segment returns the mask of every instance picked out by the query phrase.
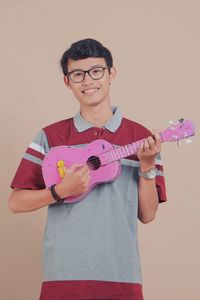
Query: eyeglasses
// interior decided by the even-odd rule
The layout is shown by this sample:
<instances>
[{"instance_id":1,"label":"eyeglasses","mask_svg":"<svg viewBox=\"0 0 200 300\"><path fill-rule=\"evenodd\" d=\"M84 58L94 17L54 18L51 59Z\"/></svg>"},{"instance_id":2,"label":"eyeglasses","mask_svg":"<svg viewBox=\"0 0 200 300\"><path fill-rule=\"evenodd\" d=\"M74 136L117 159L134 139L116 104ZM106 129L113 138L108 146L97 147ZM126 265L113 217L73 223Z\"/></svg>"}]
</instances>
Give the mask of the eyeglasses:
<instances>
[{"instance_id":1,"label":"eyeglasses","mask_svg":"<svg viewBox=\"0 0 200 300\"><path fill-rule=\"evenodd\" d=\"M90 77L94 80L98 80L102 78L103 78L104 74L106 69L110 69L110 67L93 67L90 69L85 71L81 70L76 70L72 71L67 74L71 80L75 83L79 83L83 81L85 79L86 73L88 73Z\"/></svg>"}]
</instances>

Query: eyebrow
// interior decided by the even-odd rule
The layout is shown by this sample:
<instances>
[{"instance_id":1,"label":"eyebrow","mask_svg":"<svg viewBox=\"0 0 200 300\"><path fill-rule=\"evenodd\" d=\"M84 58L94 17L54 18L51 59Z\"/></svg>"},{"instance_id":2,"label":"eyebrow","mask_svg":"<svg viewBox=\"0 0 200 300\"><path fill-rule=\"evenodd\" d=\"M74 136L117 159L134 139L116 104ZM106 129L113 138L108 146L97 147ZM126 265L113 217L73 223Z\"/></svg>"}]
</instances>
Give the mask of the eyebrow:
<instances>
[{"instance_id":1,"label":"eyebrow","mask_svg":"<svg viewBox=\"0 0 200 300\"><path fill-rule=\"evenodd\" d=\"M106 66L98 65L94 65L89 68L90 69L85 70L78 68L80 69L76 68L78 69L74 69L68 72L68 74L75 71L87 71L93 68L98 67L104 67Z\"/></svg>"}]
</instances>

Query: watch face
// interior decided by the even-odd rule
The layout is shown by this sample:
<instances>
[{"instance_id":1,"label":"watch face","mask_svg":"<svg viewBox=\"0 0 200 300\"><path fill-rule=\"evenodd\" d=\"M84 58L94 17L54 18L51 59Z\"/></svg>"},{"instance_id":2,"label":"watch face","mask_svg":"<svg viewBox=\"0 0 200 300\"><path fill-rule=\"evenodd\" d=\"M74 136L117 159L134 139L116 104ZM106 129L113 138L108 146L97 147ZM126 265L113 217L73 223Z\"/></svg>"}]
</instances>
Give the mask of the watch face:
<instances>
[{"instance_id":1,"label":"watch face","mask_svg":"<svg viewBox=\"0 0 200 300\"><path fill-rule=\"evenodd\" d=\"M156 171L154 170L150 170L152 171L148 172L148 178L152 179L156 177Z\"/></svg>"}]
</instances>

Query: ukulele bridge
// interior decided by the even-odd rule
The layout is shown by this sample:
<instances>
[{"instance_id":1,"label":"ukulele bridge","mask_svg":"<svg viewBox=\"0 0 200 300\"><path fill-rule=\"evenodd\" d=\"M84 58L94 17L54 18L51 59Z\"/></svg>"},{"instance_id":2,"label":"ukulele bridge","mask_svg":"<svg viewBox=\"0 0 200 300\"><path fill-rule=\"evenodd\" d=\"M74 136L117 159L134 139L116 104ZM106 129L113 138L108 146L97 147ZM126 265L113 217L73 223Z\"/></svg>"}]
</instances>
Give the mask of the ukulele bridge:
<instances>
[{"instance_id":1,"label":"ukulele bridge","mask_svg":"<svg viewBox=\"0 0 200 300\"><path fill-rule=\"evenodd\" d=\"M65 164L64 160L60 160L57 162L57 166L58 172L61 178L62 178L65 176L66 170L65 172L66 168L65 170Z\"/></svg>"}]
</instances>

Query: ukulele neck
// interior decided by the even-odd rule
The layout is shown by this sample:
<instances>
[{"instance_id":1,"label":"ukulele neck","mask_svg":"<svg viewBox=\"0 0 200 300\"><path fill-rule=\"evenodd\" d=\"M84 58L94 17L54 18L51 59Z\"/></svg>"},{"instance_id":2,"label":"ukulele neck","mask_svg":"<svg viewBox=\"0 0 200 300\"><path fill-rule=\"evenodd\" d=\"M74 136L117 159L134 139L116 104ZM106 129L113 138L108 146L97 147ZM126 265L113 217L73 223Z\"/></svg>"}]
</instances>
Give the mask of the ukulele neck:
<instances>
[{"instance_id":1,"label":"ukulele neck","mask_svg":"<svg viewBox=\"0 0 200 300\"><path fill-rule=\"evenodd\" d=\"M119 160L123 158L127 157L131 155L137 154L138 151L140 147L144 142L147 139L143 139L133 143L118 147L111 150L105 152L100 155L101 165L105 165ZM162 133L159 133L161 143L164 142L164 138L162 135Z\"/></svg>"}]
</instances>

